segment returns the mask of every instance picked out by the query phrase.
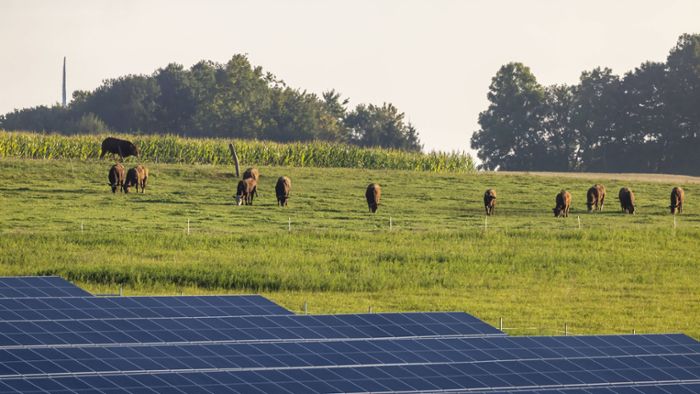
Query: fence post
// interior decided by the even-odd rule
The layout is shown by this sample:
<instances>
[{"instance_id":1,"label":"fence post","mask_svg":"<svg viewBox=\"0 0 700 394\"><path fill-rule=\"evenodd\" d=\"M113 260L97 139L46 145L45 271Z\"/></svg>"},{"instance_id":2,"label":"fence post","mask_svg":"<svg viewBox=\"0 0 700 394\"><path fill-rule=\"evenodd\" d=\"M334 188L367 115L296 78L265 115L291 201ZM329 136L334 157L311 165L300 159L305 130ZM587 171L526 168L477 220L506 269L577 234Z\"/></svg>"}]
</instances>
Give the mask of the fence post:
<instances>
[{"instance_id":1,"label":"fence post","mask_svg":"<svg viewBox=\"0 0 700 394\"><path fill-rule=\"evenodd\" d=\"M187 222L187 235L190 235L190 220L188 217Z\"/></svg>"},{"instance_id":2,"label":"fence post","mask_svg":"<svg viewBox=\"0 0 700 394\"><path fill-rule=\"evenodd\" d=\"M119 296L123 296L123 284L120 284L119 289Z\"/></svg>"},{"instance_id":3,"label":"fence post","mask_svg":"<svg viewBox=\"0 0 700 394\"><path fill-rule=\"evenodd\" d=\"M503 319L501 316L499 319L499 330L502 331L503 331Z\"/></svg>"},{"instance_id":4,"label":"fence post","mask_svg":"<svg viewBox=\"0 0 700 394\"><path fill-rule=\"evenodd\" d=\"M389 222L390 226L390 231L391 231L393 227L393 223L391 215L390 218L390 224Z\"/></svg>"},{"instance_id":5,"label":"fence post","mask_svg":"<svg viewBox=\"0 0 700 394\"><path fill-rule=\"evenodd\" d=\"M564 335L567 336L568 336L568 325L566 322L564 325Z\"/></svg>"},{"instance_id":6,"label":"fence post","mask_svg":"<svg viewBox=\"0 0 700 394\"><path fill-rule=\"evenodd\" d=\"M580 216L577 216L578 224L578 228L580 231L581 227L581 221Z\"/></svg>"},{"instance_id":7,"label":"fence post","mask_svg":"<svg viewBox=\"0 0 700 394\"><path fill-rule=\"evenodd\" d=\"M369 312L371 315L372 311L372 306L369 306L368 310L368 314Z\"/></svg>"},{"instance_id":8,"label":"fence post","mask_svg":"<svg viewBox=\"0 0 700 394\"><path fill-rule=\"evenodd\" d=\"M308 314L308 302L306 301L304 301L304 314Z\"/></svg>"},{"instance_id":9,"label":"fence post","mask_svg":"<svg viewBox=\"0 0 700 394\"><path fill-rule=\"evenodd\" d=\"M240 176L239 166L239 162L237 154L235 149L232 143L229 144L229 149L231 153L234 163L235 166L236 178L239 178Z\"/></svg>"},{"instance_id":10,"label":"fence post","mask_svg":"<svg viewBox=\"0 0 700 394\"><path fill-rule=\"evenodd\" d=\"M289 217L288 220L288 232L291 232L291 217Z\"/></svg>"}]
</instances>

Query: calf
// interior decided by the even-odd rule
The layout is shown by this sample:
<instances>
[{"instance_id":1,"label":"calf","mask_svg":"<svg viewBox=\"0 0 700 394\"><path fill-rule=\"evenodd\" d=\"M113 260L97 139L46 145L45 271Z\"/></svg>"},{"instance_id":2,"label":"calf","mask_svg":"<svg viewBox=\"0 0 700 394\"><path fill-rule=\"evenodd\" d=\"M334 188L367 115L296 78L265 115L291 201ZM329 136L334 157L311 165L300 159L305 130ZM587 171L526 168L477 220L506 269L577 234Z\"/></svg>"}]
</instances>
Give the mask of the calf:
<instances>
[{"instance_id":1,"label":"calf","mask_svg":"<svg viewBox=\"0 0 700 394\"><path fill-rule=\"evenodd\" d=\"M253 196L256 194L257 182L254 178L248 178L246 179L240 180L237 186L236 199L236 204L240 206L241 205L253 205Z\"/></svg>"},{"instance_id":2,"label":"calf","mask_svg":"<svg viewBox=\"0 0 700 394\"><path fill-rule=\"evenodd\" d=\"M619 192L619 198L621 206L622 211L631 214L635 214L635 200L633 192L628 187L622 187Z\"/></svg>"},{"instance_id":3,"label":"calf","mask_svg":"<svg viewBox=\"0 0 700 394\"><path fill-rule=\"evenodd\" d=\"M684 190L680 187L673 187L670 198L671 199L671 203L670 207L671 213L675 215L677 210L680 215L682 212L684 197Z\"/></svg>"},{"instance_id":4,"label":"calf","mask_svg":"<svg viewBox=\"0 0 700 394\"><path fill-rule=\"evenodd\" d=\"M496 201L496 193L494 189L489 189L485 191L484 196L484 204L487 217L488 216L495 214L494 213Z\"/></svg>"},{"instance_id":5,"label":"calf","mask_svg":"<svg viewBox=\"0 0 700 394\"><path fill-rule=\"evenodd\" d=\"M289 197L289 193L291 189L291 181L287 176L283 176L278 179L275 189L278 203L279 206L287 206L287 202Z\"/></svg>"},{"instance_id":6,"label":"calf","mask_svg":"<svg viewBox=\"0 0 700 394\"><path fill-rule=\"evenodd\" d=\"M140 188L142 193L144 193L147 182L148 176L148 169L142 165L135 166L136 167L129 169L126 175L125 181L122 188L125 194L129 192L130 187L135 186L137 194Z\"/></svg>"},{"instance_id":7,"label":"calf","mask_svg":"<svg viewBox=\"0 0 700 394\"><path fill-rule=\"evenodd\" d=\"M381 195L381 189L380 184L372 183L368 185L365 194L370 213L375 213L377 210L380 203Z\"/></svg>"},{"instance_id":8,"label":"calf","mask_svg":"<svg viewBox=\"0 0 700 394\"><path fill-rule=\"evenodd\" d=\"M556 195L555 202L556 206L552 209L555 217L567 217L570 209L571 199L571 195L567 190L562 190Z\"/></svg>"},{"instance_id":9,"label":"calf","mask_svg":"<svg viewBox=\"0 0 700 394\"><path fill-rule=\"evenodd\" d=\"M116 193L118 187L121 191L125 178L125 169L123 165L119 163L116 163L110 168L108 176L109 184L113 193Z\"/></svg>"}]
</instances>

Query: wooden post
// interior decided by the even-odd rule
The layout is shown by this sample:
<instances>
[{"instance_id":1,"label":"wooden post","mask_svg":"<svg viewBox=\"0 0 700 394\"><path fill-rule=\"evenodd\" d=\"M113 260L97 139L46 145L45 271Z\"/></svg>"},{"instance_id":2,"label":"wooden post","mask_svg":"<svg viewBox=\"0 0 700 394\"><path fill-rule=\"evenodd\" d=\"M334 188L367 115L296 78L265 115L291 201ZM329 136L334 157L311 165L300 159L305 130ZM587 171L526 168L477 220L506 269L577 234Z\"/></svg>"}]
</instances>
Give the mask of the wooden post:
<instances>
[{"instance_id":1,"label":"wooden post","mask_svg":"<svg viewBox=\"0 0 700 394\"><path fill-rule=\"evenodd\" d=\"M230 142L229 147L232 157L235 166L236 178L240 178L239 160L235 149L232 143L231 144Z\"/></svg>"},{"instance_id":2,"label":"wooden post","mask_svg":"<svg viewBox=\"0 0 700 394\"><path fill-rule=\"evenodd\" d=\"M124 285L120 284L119 289L119 296L122 296L123 294L123 286Z\"/></svg>"},{"instance_id":3,"label":"wooden post","mask_svg":"<svg viewBox=\"0 0 700 394\"><path fill-rule=\"evenodd\" d=\"M372 306L369 306L368 310L368 314L369 312L371 315L372 311Z\"/></svg>"},{"instance_id":4,"label":"wooden post","mask_svg":"<svg viewBox=\"0 0 700 394\"><path fill-rule=\"evenodd\" d=\"M307 314L308 314L308 303L306 300L304 303L304 313Z\"/></svg>"}]
</instances>

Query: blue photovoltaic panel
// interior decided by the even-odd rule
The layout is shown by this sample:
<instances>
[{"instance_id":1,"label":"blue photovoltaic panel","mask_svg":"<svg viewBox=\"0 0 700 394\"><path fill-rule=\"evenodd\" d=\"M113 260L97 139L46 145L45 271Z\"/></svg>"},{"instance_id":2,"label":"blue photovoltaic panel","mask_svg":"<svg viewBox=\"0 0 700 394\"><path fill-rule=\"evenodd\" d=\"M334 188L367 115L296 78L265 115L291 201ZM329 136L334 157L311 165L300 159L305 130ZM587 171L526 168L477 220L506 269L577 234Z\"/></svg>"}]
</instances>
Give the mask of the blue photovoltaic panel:
<instances>
[{"instance_id":1,"label":"blue photovoltaic panel","mask_svg":"<svg viewBox=\"0 0 700 394\"><path fill-rule=\"evenodd\" d=\"M549 389L527 390L491 391L478 391L473 393L508 394L695 394L700 393L700 382L694 383L677 384L673 383L655 384L626 384L614 385L606 387L591 387L572 389Z\"/></svg>"},{"instance_id":2,"label":"blue photovoltaic panel","mask_svg":"<svg viewBox=\"0 0 700 394\"><path fill-rule=\"evenodd\" d=\"M468 314L455 312L451 313L410 313L323 315L286 315L223 317L173 318L29 321L0 322L0 346L64 345L93 344L166 343L222 341L291 341L307 339L357 339L415 337L504 335L501 331Z\"/></svg>"},{"instance_id":3,"label":"blue photovoltaic panel","mask_svg":"<svg viewBox=\"0 0 700 394\"><path fill-rule=\"evenodd\" d=\"M79 297L92 296L90 293L57 276L37 276L33 277L0 277L0 298L35 297Z\"/></svg>"},{"instance_id":4,"label":"blue photovoltaic panel","mask_svg":"<svg viewBox=\"0 0 700 394\"><path fill-rule=\"evenodd\" d=\"M270 392L291 393L382 392L405 392L450 390L455 391L512 391L521 388L532 391L549 388L564 389L579 389L588 386L602 388L624 385L697 384L700 380L700 353L691 355L648 356L619 356L595 359L577 358L548 360L523 360L411 365L389 365L354 367L239 370L204 372L163 372L146 374L125 372L118 374L55 376L45 377L6 379L0 380L0 392L57 392L80 389L86 392L110 392L117 389L132 392L150 390L161 393L203 392L222 393L266 393Z\"/></svg>"},{"instance_id":5,"label":"blue photovoltaic panel","mask_svg":"<svg viewBox=\"0 0 700 394\"><path fill-rule=\"evenodd\" d=\"M117 297L34 298L0 299L0 321L43 320L62 320L124 318L226 316L292 314L292 312L261 296L255 295L234 295L228 296Z\"/></svg>"},{"instance_id":6,"label":"blue photovoltaic panel","mask_svg":"<svg viewBox=\"0 0 700 394\"><path fill-rule=\"evenodd\" d=\"M477 362L535 359L550 360L573 358L587 358L591 359L635 355L649 355L700 354L700 343L684 335L644 335L581 337L530 337L451 338L306 342L261 343L239 344L235 343L215 344L143 346L71 347L20 349L0 349L0 378L24 375L80 373L106 373L124 370L137 371L232 369L351 366L387 364L395 365L406 364Z\"/></svg>"}]
</instances>

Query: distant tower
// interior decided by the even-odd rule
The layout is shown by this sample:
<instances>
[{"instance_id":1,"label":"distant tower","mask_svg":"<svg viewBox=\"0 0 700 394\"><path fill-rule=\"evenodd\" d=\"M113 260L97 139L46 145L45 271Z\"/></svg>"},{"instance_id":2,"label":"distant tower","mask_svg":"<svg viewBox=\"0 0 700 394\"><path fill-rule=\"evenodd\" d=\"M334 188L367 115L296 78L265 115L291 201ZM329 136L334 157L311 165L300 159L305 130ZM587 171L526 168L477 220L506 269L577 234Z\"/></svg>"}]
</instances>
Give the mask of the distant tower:
<instances>
[{"instance_id":1,"label":"distant tower","mask_svg":"<svg viewBox=\"0 0 700 394\"><path fill-rule=\"evenodd\" d=\"M63 69L62 90L62 106L65 107L67 106L66 87L66 58L64 55Z\"/></svg>"}]
</instances>

